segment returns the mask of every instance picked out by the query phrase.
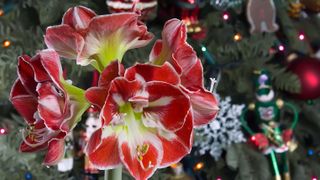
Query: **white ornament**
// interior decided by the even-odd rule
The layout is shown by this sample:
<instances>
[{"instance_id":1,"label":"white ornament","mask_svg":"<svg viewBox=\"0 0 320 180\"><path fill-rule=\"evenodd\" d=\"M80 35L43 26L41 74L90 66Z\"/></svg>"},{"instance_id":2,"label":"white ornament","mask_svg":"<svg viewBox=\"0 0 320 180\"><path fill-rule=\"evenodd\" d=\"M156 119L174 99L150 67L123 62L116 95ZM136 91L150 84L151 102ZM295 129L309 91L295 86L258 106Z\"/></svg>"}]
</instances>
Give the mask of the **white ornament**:
<instances>
[{"instance_id":1,"label":"white ornament","mask_svg":"<svg viewBox=\"0 0 320 180\"><path fill-rule=\"evenodd\" d=\"M240 116L245 105L239 105L231 104L231 98L227 96L224 100L220 100L220 104L219 105L220 109L216 119L211 122L211 123L204 126L200 127L195 130L198 140L194 144L195 153L199 155L204 155L207 151L215 160L219 159L224 149L228 148L229 145L236 143L240 143L246 141L243 134L241 130ZM218 95L218 99L220 99Z\"/></svg>"},{"instance_id":2,"label":"white ornament","mask_svg":"<svg viewBox=\"0 0 320 180\"><path fill-rule=\"evenodd\" d=\"M87 119L85 123L86 125L86 132L87 138L90 138L93 133L100 128L102 124L100 119L98 117L97 113L91 112L90 112Z\"/></svg>"},{"instance_id":3,"label":"white ornament","mask_svg":"<svg viewBox=\"0 0 320 180\"><path fill-rule=\"evenodd\" d=\"M70 133L66 135L65 140L65 156L57 165L57 167L58 171L62 172L66 172L72 170L73 166L73 149L74 151L73 142L73 135L71 131Z\"/></svg>"}]
</instances>

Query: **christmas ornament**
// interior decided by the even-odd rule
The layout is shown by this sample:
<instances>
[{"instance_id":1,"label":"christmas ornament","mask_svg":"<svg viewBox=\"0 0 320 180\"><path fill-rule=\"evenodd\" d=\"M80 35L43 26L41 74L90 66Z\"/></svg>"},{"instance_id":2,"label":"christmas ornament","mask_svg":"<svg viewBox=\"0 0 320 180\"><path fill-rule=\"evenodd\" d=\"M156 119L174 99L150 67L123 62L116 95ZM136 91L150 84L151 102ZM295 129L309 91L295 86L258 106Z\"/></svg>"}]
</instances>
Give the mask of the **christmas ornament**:
<instances>
[{"instance_id":1,"label":"christmas ornament","mask_svg":"<svg viewBox=\"0 0 320 180\"><path fill-rule=\"evenodd\" d=\"M281 174L289 178L290 178L289 168L289 164L287 158L286 152L290 149L290 146L295 146L296 149L296 143L294 143L293 134L293 130L295 127L298 120L298 114L296 108L291 104L275 98L275 93L273 90L271 83L271 78L268 72L264 70L260 70L262 71L257 71L258 76L256 82L256 102L249 105L244 109L241 118L241 122L246 131L251 135L251 140L254 145L259 148L262 152L270 157L271 164L273 165L274 174L277 179L281 178ZM293 122L288 129L284 129L280 124L279 116L280 114L280 110L284 107L290 108L294 114ZM254 111L255 115L255 122L261 130L259 132L255 132L250 128L245 120L245 116L248 110ZM281 160L279 164L276 156L281 156ZM292 147L291 150L295 150ZM281 165L280 170L279 165Z\"/></svg>"},{"instance_id":2,"label":"christmas ornament","mask_svg":"<svg viewBox=\"0 0 320 180\"><path fill-rule=\"evenodd\" d=\"M306 9L317 13L320 12L320 1L318 0L300 0L300 1L306 8Z\"/></svg>"},{"instance_id":3,"label":"christmas ornament","mask_svg":"<svg viewBox=\"0 0 320 180\"><path fill-rule=\"evenodd\" d=\"M132 12L134 8L140 11L141 11L141 20L147 21L152 20L156 17L157 5L158 5L157 0L106 0L106 3L108 7L110 13L128 12Z\"/></svg>"},{"instance_id":4,"label":"christmas ornament","mask_svg":"<svg viewBox=\"0 0 320 180\"><path fill-rule=\"evenodd\" d=\"M270 32L274 32L278 30L278 26L275 21L276 19L276 13L275 6L273 0L249 0L247 6L247 14L248 20L251 26L250 32L253 33Z\"/></svg>"},{"instance_id":5,"label":"christmas ornament","mask_svg":"<svg viewBox=\"0 0 320 180\"><path fill-rule=\"evenodd\" d=\"M295 0L297 1L292 1L289 3L289 7L288 12L290 17L295 18L299 18L301 16L301 12L304 7L304 5L299 1L301 0Z\"/></svg>"},{"instance_id":6,"label":"christmas ornament","mask_svg":"<svg viewBox=\"0 0 320 180\"><path fill-rule=\"evenodd\" d=\"M26 172L25 175L25 180L32 180L32 176L33 177L31 173L30 172Z\"/></svg>"},{"instance_id":7,"label":"christmas ornament","mask_svg":"<svg viewBox=\"0 0 320 180\"><path fill-rule=\"evenodd\" d=\"M308 57L306 58L299 58L290 63L287 69L297 75L300 81L301 87L300 92L292 95L294 96L294 97L301 100L310 100L318 98L320 95L320 61L317 59Z\"/></svg>"},{"instance_id":8,"label":"christmas ornament","mask_svg":"<svg viewBox=\"0 0 320 180\"><path fill-rule=\"evenodd\" d=\"M231 97L227 97L219 101L220 109L218 114L216 120L205 126L197 128L195 131L196 135L199 139L198 141L195 141L194 146L196 151L194 152L198 155L204 155L207 151L215 160L219 159L223 151L231 144L244 142L246 141L243 134L241 130L241 124L239 120L244 105L239 105L231 104Z\"/></svg>"},{"instance_id":9,"label":"christmas ornament","mask_svg":"<svg viewBox=\"0 0 320 180\"><path fill-rule=\"evenodd\" d=\"M239 7L242 5L243 1L244 0L210 0L210 4L216 9L219 10L227 10L225 9Z\"/></svg>"},{"instance_id":10,"label":"christmas ornament","mask_svg":"<svg viewBox=\"0 0 320 180\"><path fill-rule=\"evenodd\" d=\"M65 137L65 153L64 157L57 165L58 167L58 171L62 172L66 172L72 170L73 166L74 149L73 136L72 132Z\"/></svg>"},{"instance_id":11,"label":"christmas ornament","mask_svg":"<svg viewBox=\"0 0 320 180\"><path fill-rule=\"evenodd\" d=\"M177 163L170 165L170 166L174 174L172 177L168 178L168 180L192 180L192 177L188 176L184 171L183 164L181 163Z\"/></svg>"},{"instance_id":12,"label":"christmas ornament","mask_svg":"<svg viewBox=\"0 0 320 180\"><path fill-rule=\"evenodd\" d=\"M178 9L181 13L180 14L181 19L184 21L187 26L187 32L192 34L191 36L196 38L194 39L201 39L205 38L206 31L205 30L204 26L200 23L199 18L199 16L200 8L204 6L205 2L206 1L200 0L177 0L179 1L174 1L174 2L178 8Z\"/></svg>"}]
</instances>

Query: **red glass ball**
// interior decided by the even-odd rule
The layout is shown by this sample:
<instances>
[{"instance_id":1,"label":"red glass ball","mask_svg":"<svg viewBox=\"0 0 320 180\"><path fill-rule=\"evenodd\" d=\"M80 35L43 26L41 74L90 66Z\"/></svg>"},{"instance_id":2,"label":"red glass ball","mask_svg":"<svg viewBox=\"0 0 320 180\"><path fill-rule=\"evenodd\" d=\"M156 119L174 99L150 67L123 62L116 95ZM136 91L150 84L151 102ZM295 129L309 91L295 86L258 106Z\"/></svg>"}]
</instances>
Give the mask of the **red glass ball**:
<instances>
[{"instance_id":1,"label":"red glass ball","mask_svg":"<svg viewBox=\"0 0 320 180\"><path fill-rule=\"evenodd\" d=\"M288 69L292 72L298 76L301 84L301 88L299 93L293 94L294 97L301 100L311 100L320 97L320 61L319 59L311 58L299 58L290 63Z\"/></svg>"}]
</instances>

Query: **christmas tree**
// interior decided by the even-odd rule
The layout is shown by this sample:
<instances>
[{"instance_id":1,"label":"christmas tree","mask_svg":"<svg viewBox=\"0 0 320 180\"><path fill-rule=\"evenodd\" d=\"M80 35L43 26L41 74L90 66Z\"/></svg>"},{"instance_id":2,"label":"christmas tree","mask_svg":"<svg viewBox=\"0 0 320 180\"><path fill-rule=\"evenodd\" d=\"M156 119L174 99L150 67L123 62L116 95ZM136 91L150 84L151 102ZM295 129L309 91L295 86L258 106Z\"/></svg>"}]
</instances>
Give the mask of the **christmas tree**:
<instances>
[{"instance_id":1,"label":"christmas tree","mask_svg":"<svg viewBox=\"0 0 320 180\"><path fill-rule=\"evenodd\" d=\"M202 92L201 88L189 85L197 81L197 68L192 69L188 72L180 72L174 63L176 59L183 59L190 51L185 50L190 44L201 61L203 68L204 91L218 99L219 111L212 121L204 123L193 121L196 126L193 131L185 129L191 121L190 111L179 128L191 139L193 133L192 150L184 158L172 157L177 162L156 170L150 179L218 179L225 180L242 179L309 179L316 180L320 175L320 142L319 138L320 122L319 102L320 90L320 35L317 30L320 26L320 3L316 0L177 0L141 0L135 1L113 0L70 0L66 1L52 0L2 0L0 4L0 107L0 160L1 164L0 175L3 179L103 179L104 175L99 163L104 156L96 158L91 154L99 154L97 148L85 150L91 135L95 137L100 128L104 126L100 118L106 116L98 114L105 109L89 97L88 100L93 106L80 97L78 87L89 92L94 96L93 86L104 88L99 77L105 69L116 67L120 75L122 65L111 62L115 57L122 62L123 68L137 72L151 64L162 65L167 68L162 76L171 77L170 82L176 77L176 70L181 76L178 83L185 89L182 94L176 93L174 97L188 97L186 92ZM76 123L67 126L68 135L55 134L54 139L60 139L64 144L63 160L59 162L51 162L46 153L47 147L36 153L21 153L21 147L25 151L34 151L26 146L20 146L21 142L26 142L39 138L31 136L33 131L43 135L42 128L49 126L50 130L56 129L47 122L36 121L34 125L26 129L26 120L12 100L16 92L10 90L20 85L16 80L25 69L21 68L28 59L26 55L32 57L53 59L57 56L61 59L63 80L60 84L53 80L57 92L78 102L74 119ZM56 37L76 36L68 31L56 32L61 23L75 29L84 39L91 30L80 23L99 15L123 13L124 12L136 12L139 23L127 25L124 32L131 35L130 28L134 24L139 28L139 46L126 43L127 51L122 55L109 51L103 52L106 56L91 55L81 57L84 62L78 62L78 57L64 52L69 46L56 46ZM183 38L166 36L166 27L180 21L170 19L175 17L183 22L178 32L187 34L187 42L183 42ZM167 48L177 52L162 62L158 60L168 55L162 52L166 45L166 38L178 39L171 44L177 43L179 48L173 47ZM123 179L139 178L127 164L118 173L109 169L109 176L121 173ZM157 147L147 144L136 146L139 162L143 164L143 156ZM177 117L193 105L185 105L183 98L179 98L180 109L173 115ZM201 107L205 110L217 110L216 103ZM127 112L140 111L124 105L121 110ZM150 122L143 122L154 128L159 126ZM194 107L192 116L200 116ZM126 70L125 76L130 80L130 71ZM97 63L86 62L90 58L95 59ZM77 63L89 64L93 66L78 66ZM163 39L159 49L157 39ZM149 62L149 64L140 66L135 64ZM60 85L69 92L64 94ZM92 46L95 41L84 42ZM126 85L128 91L134 86ZM152 168L150 160L147 169ZM63 40L70 46L71 41ZM18 62L21 70L17 69ZM39 51L47 48L51 50ZM35 119L40 115L33 115ZM120 15L117 20L121 21ZM160 86L165 89L169 87Z\"/></svg>"}]
</instances>

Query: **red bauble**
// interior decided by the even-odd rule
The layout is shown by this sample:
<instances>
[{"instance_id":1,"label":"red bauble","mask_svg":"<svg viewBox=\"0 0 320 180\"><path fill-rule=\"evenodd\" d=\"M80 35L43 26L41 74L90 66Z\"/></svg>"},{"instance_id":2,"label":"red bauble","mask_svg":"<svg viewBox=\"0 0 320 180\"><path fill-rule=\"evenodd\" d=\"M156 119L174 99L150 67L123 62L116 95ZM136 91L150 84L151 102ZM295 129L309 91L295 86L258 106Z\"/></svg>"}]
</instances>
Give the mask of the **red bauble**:
<instances>
[{"instance_id":1,"label":"red bauble","mask_svg":"<svg viewBox=\"0 0 320 180\"><path fill-rule=\"evenodd\" d=\"M136 3L135 9L136 7L136 9L141 11L141 17L140 19L144 21L152 20L156 17L157 5L158 5L157 0L107 0L106 3L110 12L111 13L124 12L128 12L132 11L133 5L135 1Z\"/></svg>"},{"instance_id":2,"label":"red bauble","mask_svg":"<svg viewBox=\"0 0 320 180\"><path fill-rule=\"evenodd\" d=\"M301 85L301 88L300 93L294 94L292 95L296 98L302 100L311 100L320 97L320 61L319 59L311 58L307 57L309 58L299 58L290 63L288 69L299 77Z\"/></svg>"}]
</instances>

